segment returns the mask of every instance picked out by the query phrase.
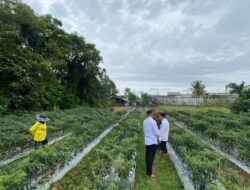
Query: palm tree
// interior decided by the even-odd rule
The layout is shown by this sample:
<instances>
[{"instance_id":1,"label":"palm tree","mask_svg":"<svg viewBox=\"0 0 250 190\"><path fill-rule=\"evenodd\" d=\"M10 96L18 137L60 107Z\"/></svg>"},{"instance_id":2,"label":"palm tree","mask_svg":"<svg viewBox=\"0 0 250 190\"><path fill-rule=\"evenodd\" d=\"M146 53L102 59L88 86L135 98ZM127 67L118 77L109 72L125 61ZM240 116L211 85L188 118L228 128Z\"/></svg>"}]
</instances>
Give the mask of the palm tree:
<instances>
[{"instance_id":1,"label":"palm tree","mask_svg":"<svg viewBox=\"0 0 250 190\"><path fill-rule=\"evenodd\" d=\"M204 97L206 93L205 89L206 87L203 83L203 81L199 80L195 80L197 81L193 81L191 85L192 86L191 91L192 89L192 96L197 98Z\"/></svg>"},{"instance_id":2,"label":"palm tree","mask_svg":"<svg viewBox=\"0 0 250 190\"><path fill-rule=\"evenodd\" d=\"M239 84L234 83L230 83L227 85L226 86L226 90L229 89L229 93L232 94L236 94L241 95L242 93L242 92L246 86L245 87L245 82L243 81L242 83L238 85Z\"/></svg>"}]
</instances>

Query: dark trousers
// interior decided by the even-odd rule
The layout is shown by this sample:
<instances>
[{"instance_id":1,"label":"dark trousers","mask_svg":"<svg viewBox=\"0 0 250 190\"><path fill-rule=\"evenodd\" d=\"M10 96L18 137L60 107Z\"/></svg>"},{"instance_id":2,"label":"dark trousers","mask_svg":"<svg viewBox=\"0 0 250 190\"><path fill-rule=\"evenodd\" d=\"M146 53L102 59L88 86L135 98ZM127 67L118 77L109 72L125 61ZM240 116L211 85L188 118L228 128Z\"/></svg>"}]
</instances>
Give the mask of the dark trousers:
<instances>
[{"instance_id":1,"label":"dark trousers","mask_svg":"<svg viewBox=\"0 0 250 190\"><path fill-rule=\"evenodd\" d=\"M35 141L34 147L35 145L35 150L36 150L40 147L41 143L40 141Z\"/></svg>"},{"instance_id":2,"label":"dark trousers","mask_svg":"<svg viewBox=\"0 0 250 190\"><path fill-rule=\"evenodd\" d=\"M157 145L155 144L151 145L146 145L146 165L147 175L152 175L152 171L153 163L157 148Z\"/></svg>"}]
</instances>

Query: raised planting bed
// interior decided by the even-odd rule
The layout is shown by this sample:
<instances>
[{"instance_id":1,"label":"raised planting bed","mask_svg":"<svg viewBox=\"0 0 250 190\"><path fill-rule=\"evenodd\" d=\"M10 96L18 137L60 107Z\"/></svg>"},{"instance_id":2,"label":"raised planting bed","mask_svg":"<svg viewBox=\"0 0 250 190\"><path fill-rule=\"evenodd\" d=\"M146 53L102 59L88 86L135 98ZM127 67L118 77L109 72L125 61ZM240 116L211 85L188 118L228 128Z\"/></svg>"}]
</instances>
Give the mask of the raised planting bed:
<instances>
[{"instance_id":1,"label":"raised planting bed","mask_svg":"<svg viewBox=\"0 0 250 190\"><path fill-rule=\"evenodd\" d=\"M20 154L28 149L33 148L33 141L29 133L29 129L35 121L34 117L35 113L31 113L20 115L8 115L0 118L0 140L1 138L0 147L0 160L2 161L13 157L18 154ZM48 123L48 137L49 141L51 141L73 131L74 130L75 122L85 123L97 118L102 115L106 115L107 118L112 113L111 109L87 108L78 108L76 109L72 109L63 111L57 110L59 111L52 111L47 113L50 119Z\"/></svg>"},{"instance_id":2,"label":"raised planting bed","mask_svg":"<svg viewBox=\"0 0 250 190\"><path fill-rule=\"evenodd\" d=\"M180 158L184 164L190 178L193 182L195 189L199 190L218 189L233 189L237 190L244 189L248 190L250 187L250 175L242 170L225 157L222 156L209 147L207 144L203 143L200 139L189 133L185 129L175 126L177 125L172 125L171 128L170 142Z\"/></svg>"},{"instance_id":3,"label":"raised planting bed","mask_svg":"<svg viewBox=\"0 0 250 190\"><path fill-rule=\"evenodd\" d=\"M68 173L60 180L53 184L50 189L56 190L57 189L117 189L121 190L126 189L131 189L133 185L135 167L136 151L137 144L139 139L137 134L141 131L140 124L140 120L138 117L139 112L135 111L129 116L124 120L120 122L118 126L115 126L109 134L85 157L81 161L77 166Z\"/></svg>"},{"instance_id":4,"label":"raised planting bed","mask_svg":"<svg viewBox=\"0 0 250 190\"><path fill-rule=\"evenodd\" d=\"M209 140L213 145L217 147L224 152L229 154L241 161L246 165L250 166L250 119L249 115L237 115L230 113L225 113L216 111L200 112L178 111L167 112L168 114L177 121L182 122L186 126L192 131L196 133L205 140Z\"/></svg>"},{"instance_id":5,"label":"raised planting bed","mask_svg":"<svg viewBox=\"0 0 250 190\"><path fill-rule=\"evenodd\" d=\"M96 137L109 126L114 123L116 123L119 118L120 120L120 113L108 114L108 116L102 112L99 113L98 118L92 119L87 123L83 123L82 121L74 122L74 127L73 134L65 138L61 141L59 141L50 146L46 146L42 148L37 151L32 152L28 155L20 159L5 166L0 167L0 189L8 190L13 189L30 189L34 188L41 182L43 182L43 179L50 176L58 169L65 166L77 153L81 151Z\"/></svg>"}]
</instances>

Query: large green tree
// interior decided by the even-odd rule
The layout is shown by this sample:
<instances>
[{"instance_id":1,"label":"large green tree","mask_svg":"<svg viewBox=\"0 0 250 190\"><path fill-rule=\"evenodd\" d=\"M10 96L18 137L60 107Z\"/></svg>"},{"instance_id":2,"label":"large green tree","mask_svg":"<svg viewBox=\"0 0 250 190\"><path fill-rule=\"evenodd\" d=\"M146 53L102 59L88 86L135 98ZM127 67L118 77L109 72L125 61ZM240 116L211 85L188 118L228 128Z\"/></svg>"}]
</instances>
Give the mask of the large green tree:
<instances>
[{"instance_id":1,"label":"large green tree","mask_svg":"<svg viewBox=\"0 0 250 190\"><path fill-rule=\"evenodd\" d=\"M52 109L55 107L68 108L82 103L92 105L99 104L108 94L103 92L103 83L102 79L105 72L100 66L102 59L100 53L93 44L88 43L84 38L75 33L71 34L65 32L62 28L62 22L50 15L38 16L34 12L30 7L22 3L18 0L1 0L0 3L0 104L0 108L23 109Z\"/></svg>"}]
</instances>

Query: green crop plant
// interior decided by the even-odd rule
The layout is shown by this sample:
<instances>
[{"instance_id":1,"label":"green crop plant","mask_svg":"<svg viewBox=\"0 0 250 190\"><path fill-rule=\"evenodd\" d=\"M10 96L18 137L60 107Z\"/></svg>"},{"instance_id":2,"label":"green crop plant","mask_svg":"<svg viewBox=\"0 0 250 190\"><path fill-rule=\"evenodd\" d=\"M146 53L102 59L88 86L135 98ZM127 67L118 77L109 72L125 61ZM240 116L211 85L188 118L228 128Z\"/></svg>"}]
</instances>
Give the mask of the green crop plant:
<instances>
[{"instance_id":1,"label":"green crop plant","mask_svg":"<svg viewBox=\"0 0 250 190\"><path fill-rule=\"evenodd\" d=\"M215 181L219 181L227 190L232 188L228 188L228 184L233 184L234 189L246 189L250 188L250 175L246 173L234 165L226 158L217 153L213 150L207 145L202 142L199 138L195 137L189 133L185 130L174 125L171 125L171 132L170 141L177 153L183 161L185 166L189 173L189 175L192 180L194 184L196 189L200 190L209 189L209 187L212 189L216 189Z\"/></svg>"},{"instance_id":2,"label":"green crop plant","mask_svg":"<svg viewBox=\"0 0 250 190\"><path fill-rule=\"evenodd\" d=\"M249 149L250 145L249 130L250 132L249 118L248 114L237 115L232 113L228 113L209 110L210 111L195 112L180 110L182 111L176 111L168 112L168 115L173 119L183 123L191 130L196 133L200 134L204 138L208 138L221 149L226 152L232 155L238 159L244 162L248 165L250 165L250 153Z\"/></svg>"},{"instance_id":3,"label":"green crop plant","mask_svg":"<svg viewBox=\"0 0 250 190\"><path fill-rule=\"evenodd\" d=\"M72 170L56 183L52 184L51 189L105 189L132 189L132 184L129 178L129 173L133 165L133 156L136 150L139 138L138 134L140 131L140 119L135 117L139 114L136 110L125 120L122 121L118 126L114 127L112 131L104 138L100 144L96 147ZM76 179L75 176L79 176Z\"/></svg>"},{"instance_id":4,"label":"green crop plant","mask_svg":"<svg viewBox=\"0 0 250 190\"><path fill-rule=\"evenodd\" d=\"M46 146L36 151L32 152L28 155L16 161L4 166L0 167L0 189L10 190L13 189L19 189L30 188L33 181L40 176L44 176L52 174L56 169L62 167L70 161L74 156L77 153L84 149L85 146L89 143L111 124L117 122L120 116L115 113L113 115L110 111L106 112L103 109L98 116L98 119L91 120L87 123L83 124L79 121L75 121L73 127L75 127L75 130L72 135L66 137L61 141L59 141L50 146ZM93 109L90 114L96 113ZM12 179L15 178L15 180Z\"/></svg>"}]
</instances>

